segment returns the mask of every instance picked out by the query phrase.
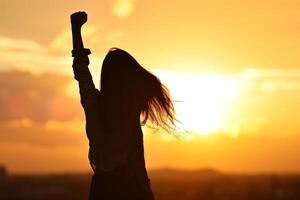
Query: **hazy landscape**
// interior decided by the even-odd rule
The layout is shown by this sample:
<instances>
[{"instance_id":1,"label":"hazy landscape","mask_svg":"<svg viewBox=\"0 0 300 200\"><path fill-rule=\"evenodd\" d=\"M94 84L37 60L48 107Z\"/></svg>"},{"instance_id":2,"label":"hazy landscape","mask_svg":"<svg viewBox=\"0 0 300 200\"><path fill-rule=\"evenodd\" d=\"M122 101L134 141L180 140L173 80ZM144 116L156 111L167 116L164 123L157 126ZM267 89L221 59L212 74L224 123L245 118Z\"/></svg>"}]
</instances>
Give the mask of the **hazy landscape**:
<instances>
[{"instance_id":1,"label":"hazy landscape","mask_svg":"<svg viewBox=\"0 0 300 200\"><path fill-rule=\"evenodd\" d=\"M280 175L263 174L259 175L233 175L220 173L214 170L206 169L191 171L183 171L166 169L154 170L149 171L152 187L157 200L202 200L200 199L218 200L275 200L279 199L284 200L296 200L300 199L300 174ZM25 199L36 200L66 200L70 199L75 200L82 200L87 199L89 190L90 174L67 174L65 175L22 175L2 176L0 184L0 199L7 200Z\"/></svg>"}]
</instances>

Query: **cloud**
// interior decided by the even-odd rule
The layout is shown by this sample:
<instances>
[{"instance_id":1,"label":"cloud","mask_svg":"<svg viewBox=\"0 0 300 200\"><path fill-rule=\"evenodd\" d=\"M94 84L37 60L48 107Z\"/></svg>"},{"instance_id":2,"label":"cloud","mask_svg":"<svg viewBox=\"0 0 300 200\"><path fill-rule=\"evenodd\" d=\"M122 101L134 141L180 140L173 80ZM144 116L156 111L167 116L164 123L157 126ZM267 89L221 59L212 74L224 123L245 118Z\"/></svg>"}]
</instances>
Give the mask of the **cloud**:
<instances>
[{"instance_id":1,"label":"cloud","mask_svg":"<svg viewBox=\"0 0 300 200\"><path fill-rule=\"evenodd\" d=\"M134 4L135 0L116 0L113 5L112 8L112 10L113 14L120 18L126 18L130 16L134 10Z\"/></svg>"},{"instance_id":2,"label":"cloud","mask_svg":"<svg viewBox=\"0 0 300 200\"><path fill-rule=\"evenodd\" d=\"M283 69L270 69L266 70L253 68L248 68L250 69L243 70L239 75L240 82L243 83L245 88L259 90L263 92L271 92L271 93L283 91L293 91L300 90L300 70L294 69L287 70Z\"/></svg>"},{"instance_id":3,"label":"cloud","mask_svg":"<svg viewBox=\"0 0 300 200\"><path fill-rule=\"evenodd\" d=\"M75 118L80 118L82 113L78 99L78 87L76 81L72 79L73 71L71 66L72 62L72 57L66 52L72 48L67 47L71 39L68 31L64 31L54 39L52 43L48 45L42 45L32 40L17 39L0 36L0 63L1 67L0 76L0 120L4 120L29 119L34 121L63 120L69 120ZM86 36L94 36L97 31L94 26L91 26L82 33ZM100 59L91 59L91 65L97 66L100 62ZM99 67L96 68L90 67L91 71L99 74ZM96 83L99 83L99 75L94 78ZM91 37L90 41L94 41L95 37Z\"/></svg>"},{"instance_id":4,"label":"cloud","mask_svg":"<svg viewBox=\"0 0 300 200\"><path fill-rule=\"evenodd\" d=\"M28 71L41 72L47 71L58 72L65 72L71 69L65 66L71 66L71 58L70 54L62 56L53 55L49 50L49 49L32 40L27 40L11 38L0 36L0 62L2 70L6 69L10 69L14 68L21 69Z\"/></svg>"},{"instance_id":5,"label":"cloud","mask_svg":"<svg viewBox=\"0 0 300 200\"><path fill-rule=\"evenodd\" d=\"M14 39L6 37L0 36L0 49L7 50L14 50L27 51L42 52L46 50L39 44L33 41L27 40L18 39Z\"/></svg>"},{"instance_id":6,"label":"cloud","mask_svg":"<svg viewBox=\"0 0 300 200\"><path fill-rule=\"evenodd\" d=\"M0 74L0 120L13 120L26 118L35 121L45 122L49 120L55 120L62 121L81 118L81 110L79 102L76 98L72 98L66 91L66 89L72 79L67 76L47 73L36 75L29 72L19 71L2 71Z\"/></svg>"}]
</instances>

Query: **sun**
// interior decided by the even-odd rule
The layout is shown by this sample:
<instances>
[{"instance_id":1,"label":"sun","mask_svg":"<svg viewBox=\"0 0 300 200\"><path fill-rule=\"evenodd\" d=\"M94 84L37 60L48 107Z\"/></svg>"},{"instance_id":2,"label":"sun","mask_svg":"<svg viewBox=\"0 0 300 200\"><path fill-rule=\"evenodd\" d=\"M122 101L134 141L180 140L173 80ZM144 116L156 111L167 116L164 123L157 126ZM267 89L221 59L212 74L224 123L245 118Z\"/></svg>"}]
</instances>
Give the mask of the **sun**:
<instances>
[{"instance_id":1,"label":"sun","mask_svg":"<svg viewBox=\"0 0 300 200\"><path fill-rule=\"evenodd\" d=\"M207 135L214 132L221 131L229 126L225 123L225 119L229 111L229 106L236 98L240 93L239 84L233 77L217 74L195 74L179 73L160 71L157 74L170 90L175 106L177 117L180 122L179 126L183 127L183 128L201 135Z\"/></svg>"}]
</instances>

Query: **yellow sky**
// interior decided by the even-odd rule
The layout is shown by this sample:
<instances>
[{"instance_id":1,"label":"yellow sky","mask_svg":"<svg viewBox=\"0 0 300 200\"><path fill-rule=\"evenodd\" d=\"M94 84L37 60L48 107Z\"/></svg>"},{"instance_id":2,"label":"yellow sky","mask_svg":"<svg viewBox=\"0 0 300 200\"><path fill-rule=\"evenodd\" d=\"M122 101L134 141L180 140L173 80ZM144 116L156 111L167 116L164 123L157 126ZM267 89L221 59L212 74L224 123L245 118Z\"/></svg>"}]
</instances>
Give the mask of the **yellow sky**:
<instances>
[{"instance_id":1,"label":"yellow sky","mask_svg":"<svg viewBox=\"0 0 300 200\"><path fill-rule=\"evenodd\" d=\"M300 171L299 151L296 147L299 142L300 106L300 62L298 58L300 25L299 1L236 1L232 0L200 1L144 1L140 0L86 1L15 1L1 0L0 5L3 11L0 15L0 89L0 163L6 164L11 172L46 172L79 171L88 170L87 151L87 143L84 131L84 116L79 104L76 82L72 78L70 51L71 47L71 38L69 16L73 11L84 10L89 14L89 20L83 31L85 43L92 51L90 68L98 88L102 58L109 48L115 46L127 50L145 67L159 76L170 89L175 103L181 128L188 131L188 136L180 140L164 134L152 134L146 129L145 142L147 166L151 168L167 167L182 168L193 168L210 167L226 171L247 172L255 173L264 171L285 172Z\"/></svg>"}]
</instances>

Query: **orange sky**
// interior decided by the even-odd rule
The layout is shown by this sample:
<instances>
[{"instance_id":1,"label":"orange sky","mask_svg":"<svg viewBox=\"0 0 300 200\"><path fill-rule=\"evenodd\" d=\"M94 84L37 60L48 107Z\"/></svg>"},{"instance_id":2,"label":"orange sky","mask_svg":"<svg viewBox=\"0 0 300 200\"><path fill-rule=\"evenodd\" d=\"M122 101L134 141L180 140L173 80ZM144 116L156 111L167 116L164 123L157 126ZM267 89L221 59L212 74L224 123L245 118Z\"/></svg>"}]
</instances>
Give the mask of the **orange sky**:
<instances>
[{"instance_id":1,"label":"orange sky","mask_svg":"<svg viewBox=\"0 0 300 200\"><path fill-rule=\"evenodd\" d=\"M0 4L2 11L0 15L0 107L0 162L8 167L9 171L16 173L35 173L84 171L89 169L87 158L87 142L84 131L84 117L79 102L76 83L72 78L71 59L70 55L71 41L69 14L78 10L85 10L89 15L89 22L84 28L84 38L86 46L92 49L90 70L98 87L102 59L109 48L115 46L122 48L128 51L145 67L159 76L170 89L177 108L178 117L182 122L181 126L190 134L181 139L158 133L152 134L145 129L145 142L147 166L151 168L167 167L182 168L193 168L210 167L225 171L254 173L259 172L300 172L299 142L300 102L300 62L298 58L300 24L299 1L235 1L231 0L203 1L144 1L140 0L88 1L24 1L2 0Z\"/></svg>"}]
</instances>

